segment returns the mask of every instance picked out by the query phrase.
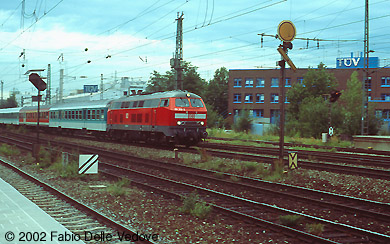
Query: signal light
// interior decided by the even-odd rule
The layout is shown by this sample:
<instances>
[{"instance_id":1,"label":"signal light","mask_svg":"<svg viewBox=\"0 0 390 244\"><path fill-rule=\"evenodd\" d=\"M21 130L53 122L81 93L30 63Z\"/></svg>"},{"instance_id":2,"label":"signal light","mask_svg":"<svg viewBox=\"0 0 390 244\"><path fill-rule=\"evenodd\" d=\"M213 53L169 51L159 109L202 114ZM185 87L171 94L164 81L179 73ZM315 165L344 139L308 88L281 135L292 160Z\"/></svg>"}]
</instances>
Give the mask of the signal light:
<instances>
[{"instance_id":1,"label":"signal light","mask_svg":"<svg viewBox=\"0 0 390 244\"><path fill-rule=\"evenodd\" d=\"M332 91L330 95L330 97L329 101L332 103L337 101L338 99L342 94L341 92L337 91Z\"/></svg>"}]
</instances>

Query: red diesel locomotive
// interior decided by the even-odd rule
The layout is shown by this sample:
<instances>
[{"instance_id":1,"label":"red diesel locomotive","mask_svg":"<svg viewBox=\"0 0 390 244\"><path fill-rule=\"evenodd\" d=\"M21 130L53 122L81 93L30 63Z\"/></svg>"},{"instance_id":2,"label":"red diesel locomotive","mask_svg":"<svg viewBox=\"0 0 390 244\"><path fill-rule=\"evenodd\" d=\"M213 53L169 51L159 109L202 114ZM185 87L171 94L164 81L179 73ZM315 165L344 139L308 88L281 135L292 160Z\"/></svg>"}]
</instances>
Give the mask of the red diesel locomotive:
<instances>
[{"instance_id":1,"label":"red diesel locomotive","mask_svg":"<svg viewBox=\"0 0 390 244\"><path fill-rule=\"evenodd\" d=\"M206 127L207 119L207 110L201 97L195 94L184 91L171 91L167 92L160 92L149 94L135 95L111 101L108 106L107 119L107 129L111 137L127 140L132 140L153 141L162 143L167 142L178 144L194 145L203 139L207 137Z\"/></svg>"}]
</instances>

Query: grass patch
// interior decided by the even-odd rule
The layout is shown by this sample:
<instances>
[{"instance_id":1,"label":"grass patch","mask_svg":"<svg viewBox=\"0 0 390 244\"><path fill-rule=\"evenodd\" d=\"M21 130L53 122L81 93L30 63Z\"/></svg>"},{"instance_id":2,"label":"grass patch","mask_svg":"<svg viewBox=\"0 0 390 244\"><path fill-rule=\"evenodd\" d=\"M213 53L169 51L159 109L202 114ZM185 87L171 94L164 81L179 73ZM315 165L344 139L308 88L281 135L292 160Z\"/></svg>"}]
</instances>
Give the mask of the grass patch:
<instances>
[{"instance_id":1,"label":"grass patch","mask_svg":"<svg viewBox=\"0 0 390 244\"><path fill-rule=\"evenodd\" d=\"M251 140L272 141L276 142L279 140L279 136L269 133L262 136L250 134L247 134L242 132L226 131L222 129L212 128L207 130L208 134L209 132L209 137L215 137L232 139L243 140ZM340 140L337 136L333 136L327 143L323 143L321 139L310 138L290 137L285 136L285 142L297 144L317 145L320 146L343 147L350 147L354 144L349 141L344 141ZM239 144L246 145L254 145L249 142L242 142Z\"/></svg>"},{"instance_id":2,"label":"grass patch","mask_svg":"<svg viewBox=\"0 0 390 244\"><path fill-rule=\"evenodd\" d=\"M274 169L271 168L263 177L264 180L276 182L281 181L285 176L284 172L284 168L283 161L281 163L281 161L277 159L273 161L274 165Z\"/></svg>"},{"instance_id":3,"label":"grass patch","mask_svg":"<svg viewBox=\"0 0 390 244\"><path fill-rule=\"evenodd\" d=\"M49 169L55 172L59 177L64 178L75 178L83 176L78 174L78 166L77 162L73 161L68 163L67 165L63 165L61 162L57 161L49 167Z\"/></svg>"},{"instance_id":4,"label":"grass patch","mask_svg":"<svg viewBox=\"0 0 390 244\"><path fill-rule=\"evenodd\" d=\"M127 188L130 184L130 180L126 179L127 178L122 178L122 179L112 184L107 187L107 192L112 195L116 197L121 196L122 196L127 192Z\"/></svg>"},{"instance_id":5,"label":"grass patch","mask_svg":"<svg viewBox=\"0 0 390 244\"><path fill-rule=\"evenodd\" d=\"M303 217L299 215L282 215L284 216L279 216L279 220L281 224L287 226L291 227L295 227L299 225L303 220Z\"/></svg>"},{"instance_id":6,"label":"grass patch","mask_svg":"<svg viewBox=\"0 0 390 244\"><path fill-rule=\"evenodd\" d=\"M306 224L306 231L311 234L319 236L322 235L322 234L324 230L324 225L320 223L313 223L309 224Z\"/></svg>"},{"instance_id":7,"label":"grass patch","mask_svg":"<svg viewBox=\"0 0 390 244\"><path fill-rule=\"evenodd\" d=\"M0 145L0 155L7 156L5 157L14 156L20 155L20 151L16 146L12 146L4 143Z\"/></svg>"},{"instance_id":8,"label":"grass patch","mask_svg":"<svg viewBox=\"0 0 390 244\"><path fill-rule=\"evenodd\" d=\"M197 192L193 192L187 196L183 198L183 206L178 209L183 213L190 214L199 218L206 218L212 210L212 207L205 202L200 200L200 198L198 194L195 193Z\"/></svg>"}]
</instances>

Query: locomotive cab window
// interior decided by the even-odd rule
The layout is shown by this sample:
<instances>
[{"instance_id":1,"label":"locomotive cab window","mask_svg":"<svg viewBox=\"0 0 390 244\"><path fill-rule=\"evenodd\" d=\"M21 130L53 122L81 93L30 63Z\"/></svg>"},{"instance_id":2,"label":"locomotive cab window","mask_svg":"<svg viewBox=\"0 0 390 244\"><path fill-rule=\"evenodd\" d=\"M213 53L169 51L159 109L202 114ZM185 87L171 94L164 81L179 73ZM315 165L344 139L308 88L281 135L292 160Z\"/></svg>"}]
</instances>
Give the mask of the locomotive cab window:
<instances>
[{"instance_id":1,"label":"locomotive cab window","mask_svg":"<svg viewBox=\"0 0 390 244\"><path fill-rule=\"evenodd\" d=\"M194 107L204 107L204 106L201 100L199 99L190 99L191 103L191 106Z\"/></svg>"},{"instance_id":2,"label":"locomotive cab window","mask_svg":"<svg viewBox=\"0 0 390 244\"><path fill-rule=\"evenodd\" d=\"M189 103L188 99L184 98L176 98L175 101L175 106L178 107L189 107Z\"/></svg>"},{"instance_id":3,"label":"locomotive cab window","mask_svg":"<svg viewBox=\"0 0 390 244\"><path fill-rule=\"evenodd\" d=\"M169 105L169 99L162 99L160 103L160 107L168 107Z\"/></svg>"}]
</instances>

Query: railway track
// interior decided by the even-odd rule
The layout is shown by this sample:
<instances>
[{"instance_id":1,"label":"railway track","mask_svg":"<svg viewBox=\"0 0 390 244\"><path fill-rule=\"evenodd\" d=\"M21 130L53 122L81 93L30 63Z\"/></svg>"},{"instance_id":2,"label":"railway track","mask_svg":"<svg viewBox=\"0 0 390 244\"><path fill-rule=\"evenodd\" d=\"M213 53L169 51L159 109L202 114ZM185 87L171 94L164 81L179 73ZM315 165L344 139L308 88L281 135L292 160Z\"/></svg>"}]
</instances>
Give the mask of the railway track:
<instances>
[{"instance_id":1,"label":"railway track","mask_svg":"<svg viewBox=\"0 0 390 244\"><path fill-rule=\"evenodd\" d=\"M339 153L333 153L301 150L298 151L299 165L300 168L339 173L344 174L357 175L365 177L388 180L390 179L390 170L378 168L372 168L379 166L383 168L390 168L390 156L355 155L351 154L342 155ZM255 147L213 143L204 143L199 146L206 148L208 153L216 157L235 159L246 161L251 161L268 163L272 164L275 160L278 153L278 148L262 147ZM197 150L193 148L178 147L180 152L194 153L198 154ZM83 135L78 136L71 136L83 139L96 140L95 138ZM155 148L155 146L144 144L136 144L140 147L151 148ZM168 150L172 150L172 147L163 146L159 146L158 149ZM26 137L24 134L23 136L13 133L7 133L9 136ZM31 141L35 141L35 137L30 137ZM309 160L302 160L301 157L311 159ZM368 167L355 166L364 164ZM284 161L285 165L289 164L286 159ZM270 156L264 156L264 154L272 155ZM288 149L287 151L285 155L288 156Z\"/></svg>"},{"instance_id":2,"label":"railway track","mask_svg":"<svg viewBox=\"0 0 390 244\"><path fill-rule=\"evenodd\" d=\"M338 152L356 153L359 154L370 154L379 155L390 156L390 151L385 151L369 149L356 148L338 147L325 146L313 145L298 143L291 143L285 142L285 146L288 147L299 147L312 148L330 150L330 149L335 150ZM279 142L268 141L254 140L234 139L228 138L208 137L208 139L220 141L239 141L255 143L262 144L267 144L275 146L279 146Z\"/></svg>"},{"instance_id":3,"label":"railway track","mask_svg":"<svg viewBox=\"0 0 390 244\"><path fill-rule=\"evenodd\" d=\"M7 160L0 158L0 165L3 177L2 178L10 183L21 193L69 230L78 238L89 243L122 243L123 239L119 239L119 234L123 234L136 235L136 232L118 223L106 216L98 212L84 204L74 199L68 195L56 189L35 177L20 169ZM94 235L101 235L102 231L105 235L110 234L113 238L109 241L95 240ZM145 240L145 243L154 243L154 242Z\"/></svg>"},{"instance_id":4,"label":"railway track","mask_svg":"<svg viewBox=\"0 0 390 244\"><path fill-rule=\"evenodd\" d=\"M342 153L326 152L318 151L298 150L292 149L289 151L296 151L300 158L309 159L313 161L321 161L347 164L356 166L357 165L362 165L366 166L377 167L390 168L390 156L372 155L359 154L347 153ZM263 154L277 156L279 155L279 149L270 147L261 147L247 146L226 144L214 143L204 143L200 146L210 149L225 150L234 152L238 152L252 154ZM283 156L288 156L288 152ZM288 151L289 149L285 149Z\"/></svg>"},{"instance_id":5,"label":"railway track","mask_svg":"<svg viewBox=\"0 0 390 244\"><path fill-rule=\"evenodd\" d=\"M293 235L299 235L301 239L307 241L313 237L304 233L295 232L277 223L277 216L281 214L291 214L303 216L310 221L325 224L327 232L323 235L329 237L331 243L337 242L348 243L353 241L362 242L369 240L375 242L381 242L385 243L390 240L388 236L359 228L333 222L322 218L315 217L289 210L247 199L193 185L159 177L146 173L110 164L103 164L105 168L105 174L110 174L113 176L130 177L133 183L141 184L145 187L154 187L154 191L162 191L172 197L177 198L184 195L187 195L195 189L200 192L203 199L212 204L214 208L244 220L254 222L258 225L264 226L265 223L271 229L275 228ZM297 195L301 195L300 200L309 195L316 195L317 201L313 198L306 200L312 203L320 204L329 208L335 208L344 211L348 211L359 215L368 216L386 221L388 217L389 204L383 204L376 202L352 198L347 198L344 196L333 194L280 184L271 183L243 177L241 177L242 182L239 184L220 180L217 184L224 185L229 184L233 187L243 187L258 192L270 192L274 194L282 194L291 191L281 196L298 199ZM194 175L199 178L203 176L204 180L215 182L218 180L210 176L216 172L202 170L193 168L143 159L138 159L139 164L144 164L148 161L147 167L152 168L159 164L165 164L165 170L172 171L176 169L176 174ZM78 146L80 151L86 150L90 152L98 153L102 156L121 161L131 161L133 165L138 160L126 154L115 153L100 149L82 146ZM254 214L259 212L264 213L268 216L274 216L269 219L262 219ZM198 171L198 175L192 172L185 172L184 168L190 171ZM365 208L377 209L374 211L364 211ZM68 145L62 144L61 146L71 147L75 145ZM325 242L324 237L316 241ZM166 190L172 188L173 184L176 190ZM162 166L158 166L160 171L164 168ZM345 202L344 205L336 202ZM266 184L271 187L266 189ZM355 236L349 234L354 232Z\"/></svg>"}]
</instances>

